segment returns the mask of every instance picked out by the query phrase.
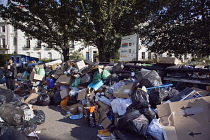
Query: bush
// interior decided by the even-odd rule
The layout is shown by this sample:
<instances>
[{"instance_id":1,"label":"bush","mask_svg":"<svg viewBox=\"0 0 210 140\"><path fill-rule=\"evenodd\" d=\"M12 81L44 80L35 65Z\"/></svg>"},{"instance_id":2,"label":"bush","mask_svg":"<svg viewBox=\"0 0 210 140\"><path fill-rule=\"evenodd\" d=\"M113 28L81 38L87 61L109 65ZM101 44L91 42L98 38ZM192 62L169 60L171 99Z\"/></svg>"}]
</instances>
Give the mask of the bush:
<instances>
[{"instance_id":1,"label":"bush","mask_svg":"<svg viewBox=\"0 0 210 140\"><path fill-rule=\"evenodd\" d=\"M0 54L0 59L1 57L0 62L0 67L3 67L5 64L7 60L8 59L9 59L11 55L15 55L13 54Z\"/></svg>"},{"instance_id":2,"label":"bush","mask_svg":"<svg viewBox=\"0 0 210 140\"><path fill-rule=\"evenodd\" d=\"M47 63L52 61L54 61L46 58L40 60L43 61L41 62Z\"/></svg>"},{"instance_id":3,"label":"bush","mask_svg":"<svg viewBox=\"0 0 210 140\"><path fill-rule=\"evenodd\" d=\"M73 51L75 52L71 52L70 55L70 60L84 60L84 56L81 52Z\"/></svg>"}]
</instances>

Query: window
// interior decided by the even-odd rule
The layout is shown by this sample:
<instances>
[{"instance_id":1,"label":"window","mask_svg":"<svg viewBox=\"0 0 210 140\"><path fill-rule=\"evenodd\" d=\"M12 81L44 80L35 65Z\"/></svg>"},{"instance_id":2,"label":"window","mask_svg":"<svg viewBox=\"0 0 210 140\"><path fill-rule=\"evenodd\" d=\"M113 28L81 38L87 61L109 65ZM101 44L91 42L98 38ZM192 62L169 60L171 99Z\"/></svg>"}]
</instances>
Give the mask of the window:
<instances>
[{"instance_id":1,"label":"window","mask_svg":"<svg viewBox=\"0 0 210 140\"><path fill-rule=\"evenodd\" d=\"M142 52L142 59L145 59L145 52Z\"/></svg>"},{"instance_id":2,"label":"window","mask_svg":"<svg viewBox=\"0 0 210 140\"><path fill-rule=\"evenodd\" d=\"M151 56L152 56L151 52L148 52L148 59L152 59Z\"/></svg>"},{"instance_id":3,"label":"window","mask_svg":"<svg viewBox=\"0 0 210 140\"><path fill-rule=\"evenodd\" d=\"M2 32L5 32L5 26L2 26Z\"/></svg>"},{"instance_id":4,"label":"window","mask_svg":"<svg viewBox=\"0 0 210 140\"><path fill-rule=\"evenodd\" d=\"M3 37L2 41L2 45L5 45L5 39Z\"/></svg>"},{"instance_id":5,"label":"window","mask_svg":"<svg viewBox=\"0 0 210 140\"><path fill-rule=\"evenodd\" d=\"M14 32L18 31L17 30L14 26Z\"/></svg>"},{"instance_id":6,"label":"window","mask_svg":"<svg viewBox=\"0 0 210 140\"><path fill-rule=\"evenodd\" d=\"M37 40L37 48L41 48L41 42L42 44L41 40Z\"/></svg>"},{"instance_id":7,"label":"window","mask_svg":"<svg viewBox=\"0 0 210 140\"><path fill-rule=\"evenodd\" d=\"M17 46L17 39L18 38L14 37L13 44L15 46Z\"/></svg>"},{"instance_id":8,"label":"window","mask_svg":"<svg viewBox=\"0 0 210 140\"><path fill-rule=\"evenodd\" d=\"M86 60L89 60L89 52L86 52Z\"/></svg>"},{"instance_id":9,"label":"window","mask_svg":"<svg viewBox=\"0 0 210 140\"><path fill-rule=\"evenodd\" d=\"M98 51L93 51L94 54L98 53L96 52Z\"/></svg>"},{"instance_id":10,"label":"window","mask_svg":"<svg viewBox=\"0 0 210 140\"><path fill-rule=\"evenodd\" d=\"M38 52L37 54L39 59L41 59L41 52Z\"/></svg>"},{"instance_id":11,"label":"window","mask_svg":"<svg viewBox=\"0 0 210 140\"><path fill-rule=\"evenodd\" d=\"M5 38L1 39L1 46L2 48L6 48Z\"/></svg>"},{"instance_id":12,"label":"window","mask_svg":"<svg viewBox=\"0 0 210 140\"><path fill-rule=\"evenodd\" d=\"M48 56L49 60L52 60L52 53L50 52L49 51Z\"/></svg>"},{"instance_id":13,"label":"window","mask_svg":"<svg viewBox=\"0 0 210 140\"><path fill-rule=\"evenodd\" d=\"M30 39L28 37L26 40L26 48L30 48Z\"/></svg>"}]
</instances>

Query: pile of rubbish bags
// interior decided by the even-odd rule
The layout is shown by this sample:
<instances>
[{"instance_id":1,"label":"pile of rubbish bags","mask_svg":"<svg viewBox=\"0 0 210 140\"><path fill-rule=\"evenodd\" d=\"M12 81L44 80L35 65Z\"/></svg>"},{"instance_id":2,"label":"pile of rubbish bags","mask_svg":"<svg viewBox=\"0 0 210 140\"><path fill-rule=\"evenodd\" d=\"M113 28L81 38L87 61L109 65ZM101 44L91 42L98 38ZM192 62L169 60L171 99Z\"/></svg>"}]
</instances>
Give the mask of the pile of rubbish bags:
<instances>
[{"instance_id":1,"label":"pile of rubbish bags","mask_svg":"<svg viewBox=\"0 0 210 140\"><path fill-rule=\"evenodd\" d=\"M197 110L195 111L188 110L194 108L189 104L192 102L198 102L195 98L201 98L207 102L209 92L205 90L192 87L179 91L172 87L172 84L163 83L162 79L158 72L154 70L143 69L136 71L128 71L129 75L125 77L123 73L124 66L123 63L116 63L112 65L100 65L96 62L91 62L81 60L83 61L73 62L71 61L38 65L28 69L23 73L18 75L21 81L15 92L24 98L24 103L43 105L41 106L54 105L58 105L63 109L67 111L67 116L71 119L80 119L85 118L89 127L101 126L103 129L98 131L98 136L102 139L131 139L160 140L169 139L173 136L176 136L180 140L187 137L190 138L196 137L200 138L204 138L206 133L196 131L199 125L195 125L189 132L178 130L183 130L187 126L189 127L193 120L188 118L194 117L198 114L203 112L206 108L199 109L204 106L202 101L194 106ZM27 134L36 127L31 125L37 124L36 115L33 115L36 121L30 122L30 130L21 128L20 132ZM20 125L20 120L12 120L12 125ZM23 114L24 110L21 108L21 104L18 104L19 109ZM13 107L15 101L11 101L9 107ZM182 119L184 120L185 126L181 125ZM207 125L209 120L208 115L206 115ZM31 81L27 83L25 87L24 81ZM177 103L181 105L181 107L177 108ZM165 111L161 110L165 107ZM6 121L11 118L6 118ZM26 93L27 90L31 92ZM201 118L194 118L195 120Z\"/></svg>"},{"instance_id":2,"label":"pile of rubbish bags","mask_svg":"<svg viewBox=\"0 0 210 140\"><path fill-rule=\"evenodd\" d=\"M0 140L26 140L30 138L38 139L38 136L34 133L37 127L37 125L41 124L45 122L45 115L43 111L41 110L34 110L32 105L28 104L25 103L21 101L21 97L16 94L10 90L8 90L0 88L0 136Z\"/></svg>"}]
</instances>

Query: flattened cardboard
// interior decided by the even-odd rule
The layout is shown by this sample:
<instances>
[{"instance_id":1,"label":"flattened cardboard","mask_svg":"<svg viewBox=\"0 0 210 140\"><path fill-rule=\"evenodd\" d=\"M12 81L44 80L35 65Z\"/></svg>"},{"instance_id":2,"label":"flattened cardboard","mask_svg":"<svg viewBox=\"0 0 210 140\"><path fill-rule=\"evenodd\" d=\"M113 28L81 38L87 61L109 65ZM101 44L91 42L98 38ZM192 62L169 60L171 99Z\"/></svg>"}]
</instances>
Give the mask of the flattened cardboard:
<instances>
[{"instance_id":1,"label":"flattened cardboard","mask_svg":"<svg viewBox=\"0 0 210 140\"><path fill-rule=\"evenodd\" d=\"M84 89L82 90L78 93L77 100L82 100L86 98L87 94L87 89Z\"/></svg>"},{"instance_id":2,"label":"flattened cardboard","mask_svg":"<svg viewBox=\"0 0 210 140\"><path fill-rule=\"evenodd\" d=\"M69 89L68 88L64 88L66 89L62 89L60 92L61 98L62 99L67 96L69 96Z\"/></svg>"},{"instance_id":3,"label":"flattened cardboard","mask_svg":"<svg viewBox=\"0 0 210 140\"><path fill-rule=\"evenodd\" d=\"M82 60L80 61L75 63L76 68L78 68L80 70L85 67L86 67L85 62L84 64L84 60Z\"/></svg>"},{"instance_id":4,"label":"flattened cardboard","mask_svg":"<svg viewBox=\"0 0 210 140\"><path fill-rule=\"evenodd\" d=\"M168 104L164 104L160 105L157 106L158 112L158 114L160 118L160 123L167 126L170 125L175 127L178 139L179 140L207 140L209 139L210 125L209 120L210 122L210 109L209 111L210 96L206 96L208 97L203 97L194 99L181 101L177 102L172 102ZM170 136L168 135L167 134L168 139L171 140Z\"/></svg>"},{"instance_id":5,"label":"flattened cardboard","mask_svg":"<svg viewBox=\"0 0 210 140\"><path fill-rule=\"evenodd\" d=\"M61 75L56 81L56 83L64 84L69 85L71 84L72 80L73 79L69 76L65 75Z\"/></svg>"},{"instance_id":6,"label":"flattened cardboard","mask_svg":"<svg viewBox=\"0 0 210 140\"><path fill-rule=\"evenodd\" d=\"M115 91L114 90L113 96L119 98L127 98L131 97L129 95L132 93L136 86L136 83L130 83L126 85L120 88L122 89Z\"/></svg>"},{"instance_id":7,"label":"flattened cardboard","mask_svg":"<svg viewBox=\"0 0 210 140\"><path fill-rule=\"evenodd\" d=\"M176 64L174 65L182 64L182 62L178 59L174 57L161 57L158 63L167 64Z\"/></svg>"},{"instance_id":8,"label":"flattened cardboard","mask_svg":"<svg viewBox=\"0 0 210 140\"><path fill-rule=\"evenodd\" d=\"M30 101L38 98L39 94L35 93L31 93L28 98L23 102L27 103L31 102Z\"/></svg>"}]
</instances>

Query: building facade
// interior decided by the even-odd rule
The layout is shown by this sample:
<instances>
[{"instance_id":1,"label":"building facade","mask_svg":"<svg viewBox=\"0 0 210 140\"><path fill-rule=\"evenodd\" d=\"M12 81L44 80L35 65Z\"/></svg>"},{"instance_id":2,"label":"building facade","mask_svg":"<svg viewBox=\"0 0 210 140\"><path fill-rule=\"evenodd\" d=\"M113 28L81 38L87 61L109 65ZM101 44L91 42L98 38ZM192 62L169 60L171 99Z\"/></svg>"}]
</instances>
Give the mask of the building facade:
<instances>
[{"instance_id":1,"label":"building facade","mask_svg":"<svg viewBox=\"0 0 210 140\"><path fill-rule=\"evenodd\" d=\"M14 27L6 23L6 21L1 18L0 19L0 54L21 54L29 56L36 57L40 59L45 59L54 60L61 59L63 58L62 54L61 54L53 49L48 47L44 47L42 42L40 41L42 40L32 39L25 35L25 33L20 30L15 29ZM77 41L75 41L71 43L75 44L72 46L74 47L70 47L70 52L81 50L80 52L83 54L84 58L84 59L88 59L92 61L94 60L93 55L94 53L98 53L98 51L96 47L90 46L86 47L83 42Z\"/></svg>"}]
</instances>

